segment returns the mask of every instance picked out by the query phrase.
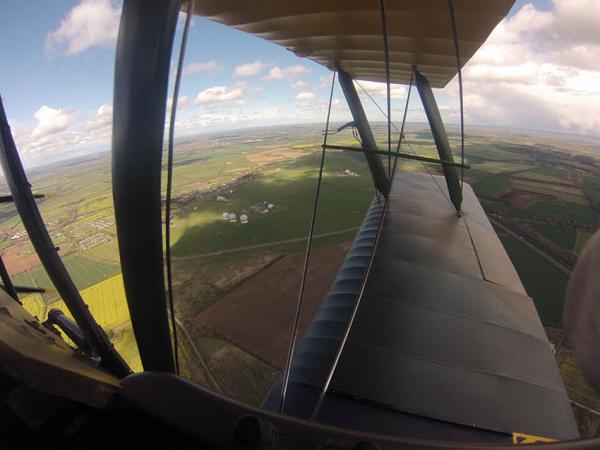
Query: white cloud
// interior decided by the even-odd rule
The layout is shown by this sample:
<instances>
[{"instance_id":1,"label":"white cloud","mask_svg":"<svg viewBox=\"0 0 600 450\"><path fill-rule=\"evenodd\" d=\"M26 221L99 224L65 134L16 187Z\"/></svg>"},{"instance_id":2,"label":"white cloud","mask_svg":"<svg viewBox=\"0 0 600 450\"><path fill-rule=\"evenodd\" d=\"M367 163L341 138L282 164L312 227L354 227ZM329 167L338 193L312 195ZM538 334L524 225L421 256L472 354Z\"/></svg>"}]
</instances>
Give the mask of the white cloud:
<instances>
[{"instance_id":1,"label":"white cloud","mask_svg":"<svg viewBox=\"0 0 600 450\"><path fill-rule=\"evenodd\" d=\"M180 110L185 108L188 107L188 97L186 96L179 96L177 102L177 110ZM167 100L167 112L171 113L169 112L171 111L173 104L173 100L171 96Z\"/></svg>"},{"instance_id":2,"label":"white cloud","mask_svg":"<svg viewBox=\"0 0 600 450\"><path fill-rule=\"evenodd\" d=\"M247 63L237 66L234 70L234 77L247 77L254 76L258 74L263 71L266 66L267 65L260 60L258 60L253 62Z\"/></svg>"},{"instance_id":3,"label":"white cloud","mask_svg":"<svg viewBox=\"0 0 600 450\"><path fill-rule=\"evenodd\" d=\"M58 49L71 56L76 55L92 47L107 45L112 45L116 40L118 30L120 14L120 7L116 6L109 0L83 0L74 7L61 22L58 28L47 35L46 46L47 51L52 52Z\"/></svg>"},{"instance_id":4,"label":"white cloud","mask_svg":"<svg viewBox=\"0 0 600 450\"><path fill-rule=\"evenodd\" d=\"M327 115L328 101L315 97L313 101L305 102L299 102L286 106L280 103L276 105L261 107L253 107L252 102L239 107L236 102L219 104L210 109L190 117L183 118L177 121L176 128L184 134L206 128L214 131L233 127L258 126L282 124L313 123L319 123L323 126ZM332 100L331 120L335 122L347 122L351 117L346 104L336 97Z\"/></svg>"},{"instance_id":5,"label":"white cloud","mask_svg":"<svg viewBox=\"0 0 600 450\"><path fill-rule=\"evenodd\" d=\"M231 101L240 99L245 93L248 86L244 83L237 83L231 86L215 86L201 91L197 96L195 100L195 106Z\"/></svg>"},{"instance_id":6,"label":"white cloud","mask_svg":"<svg viewBox=\"0 0 600 450\"><path fill-rule=\"evenodd\" d=\"M33 128L18 127L13 134L24 163L27 166L42 164L63 158L86 154L95 150L108 149L112 132L112 104L108 102L99 106L97 110L92 115L77 120L83 113L72 108L58 109L52 108L45 105L39 108L34 115L37 123Z\"/></svg>"},{"instance_id":7,"label":"white cloud","mask_svg":"<svg viewBox=\"0 0 600 450\"><path fill-rule=\"evenodd\" d=\"M600 28L597 23L600 18L600 3L596 0L555 0L551 11L540 11L531 5L526 5L512 18L506 22L506 32L513 43L516 38L528 41L532 47L540 49L551 62L570 66L581 69L600 69L600 62L597 56L600 49Z\"/></svg>"},{"instance_id":8,"label":"white cloud","mask_svg":"<svg viewBox=\"0 0 600 450\"><path fill-rule=\"evenodd\" d=\"M108 128L112 126L113 108L112 102L107 102L100 106L96 112L96 116L87 120L83 126L83 129L90 131L104 129Z\"/></svg>"},{"instance_id":9,"label":"white cloud","mask_svg":"<svg viewBox=\"0 0 600 450\"><path fill-rule=\"evenodd\" d=\"M327 75L319 77L318 86L319 89L330 88L331 84L332 76L328 75Z\"/></svg>"},{"instance_id":10,"label":"white cloud","mask_svg":"<svg viewBox=\"0 0 600 450\"><path fill-rule=\"evenodd\" d=\"M202 73L213 73L222 70L222 66L215 60L211 60L204 62L193 62L188 64L183 67L182 75L188 75Z\"/></svg>"},{"instance_id":11,"label":"white cloud","mask_svg":"<svg viewBox=\"0 0 600 450\"><path fill-rule=\"evenodd\" d=\"M297 80L290 83L289 85L292 89L300 91L307 91L311 89L310 87L305 81L301 80Z\"/></svg>"},{"instance_id":12,"label":"white cloud","mask_svg":"<svg viewBox=\"0 0 600 450\"><path fill-rule=\"evenodd\" d=\"M600 2L593 0L555 0L550 10L542 11L529 4L525 5L513 16L500 23L487 41L465 67L463 74L465 98L465 110L467 123L486 125L496 125L595 134L599 134L600 123L600 28L596 25L600 17ZM455 78L442 92L451 100L449 104L453 110L447 117L456 117L458 88Z\"/></svg>"},{"instance_id":13,"label":"white cloud","mask_svg":"<svg viewBox=\"0 0 600 450\"><path fill-rule=\"evenodd\" d=\"M263 125L266 123L294 123L307 120L298 120L298 110L292 110L277 106L271 106L262 109L254 110L224 109L207 112L185 119L179 120L176 126L177 130L194 130L200 128L210 127L214 130L220 126L229 125L241 126L246 125Z\"/></svg>"},{"instance_id":14,"label":"white cloud","mask_svg":"<svg viewBox=\"0 0 600 450\"><path fill-rule=\"evenodd\" d=\"M281 68L277 66L272 68L269 72L264 78L266 80L287 80L292 81L296 79L303 74L309 73L311 71L307 67L300 65L295 65L284 68Z\"/></svg>"},{"instance_id":15,"label":"white cloud","mask_svg":"<svg viewBox=\"0 0 600 450\"><path fill-rule=\"evenodd\" d=\"M598 134L600 128L600 28L596 24L600 15L600 0L562 0L553 2L550 10L542 11L529 4L501 23L464 69L466 125L495 125ZM196 97L180 97L178 107L183 108L191 104L204 107L196 110L187 110L177 124L178 129L188 129L236 125L308 122L322 122L328 112L324 89L330 89L331 73L307 84L304 75L311 71L303 65L269 67L260 60L239 65L233 73L238 77L260 75L266 80L280 80L288 84L297 101L289 103L275 100L276 106L261 108L253 100L260 92L257 87L245 82L210 87L199 92ZM14 127L16 139L25 161L45 161L84 152L92 148L108 148L111 134L112 104L106 103L88 114L69 108L53 108L44 104L35 114L36 125ZM116 4L120 0L82 0L68 13L57 29L48 35L46 45L49 50L74 55L98 45L112 45L116 36L120 11ZM458 90L456 79L443 90L436 92L443 117L450 123L456 123L458 115ZM215 60L192 62L185 67L184 74L215 72L223 68ZM407 87L392 85L393 117L401 118ZM386 87L384 83L363 82L362 86L385 108ZM351 119L343 98L333 100L332 121L346 121ZM382 118L376 109L357 86L368 114ZM424 120L417 94L412 92L419 111L410 109L410 120Z\"/></svg>"},{"instance_id":16,"label":"white cloud","mask_svg":"<svg viewBox=\"0 0 600 450\"><path fill-rule=\"evenodd\" d=\"M56 133L65 130L75 122L77 111L74 109L55 109L44 105L37 110L34 116L37 121L37 123L32 132L32 137L42 137Z\"/></svg>"},{"instance_id":17,"label":"white cloud","mask_svg":"<svg viewBox=\"0 0 600 450\"><path fill-rule=\"evenodd\" d=\"M298 93L295 98L297 100L309 100L314 98L316 96L315 95L313 92L305 91Z\"/></svg>"},{"instance_id":18,"label":"white cloud","mask_svg":"<svg viewBox=\"0 0 600 450\"><path fill-rule=\"evenodd\" d=\"M375 82L371 81L359 81L359 86L357 86L357 91L360 95L364 95L363 91L360 86L372 96L374 97L387 98L387 87L386 83ZM394 84L390 84L390 95L391 99L405 99L407 95L407 88L404 86Z\"/></svg>"}]
</instances>

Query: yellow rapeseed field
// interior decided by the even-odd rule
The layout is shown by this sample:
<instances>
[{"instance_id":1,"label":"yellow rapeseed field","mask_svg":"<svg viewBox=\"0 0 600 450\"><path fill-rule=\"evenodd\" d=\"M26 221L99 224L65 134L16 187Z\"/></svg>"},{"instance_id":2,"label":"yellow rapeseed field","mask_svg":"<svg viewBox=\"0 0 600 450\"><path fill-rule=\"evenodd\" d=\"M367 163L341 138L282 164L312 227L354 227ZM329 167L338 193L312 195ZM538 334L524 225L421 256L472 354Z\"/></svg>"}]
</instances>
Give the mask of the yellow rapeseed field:
<instances>
[{"instance_id":1,"label":"yellow rapeseed field","mask_svg":"<svg viewBox=\"0 0 600 450\"><path fill-rule=\"evenodd\" d=\"M25 309L31 314L41 320L45 320L45 316L46 314L44 301L39 293L30 294L23 298L21 300Z\"/></svg>"},{"instance_id":2,"label":"yellow rapeseed field","mask_svg":"<svg viewBox=\"0 0 600 450\"><path fill-rule=\"evenodd\" d=\"M123 284L122 275L118 274L89 287L80 292L95 319L104 329L119 352L123 356L134 371L141 371L141 364L130 320ZM48 312L51 308L60 308L67 316L72 317L62 300L52 302L44 312L44 303L40 294L31 294L22 299L24 306L31 314L37 316L41 321L45 320Z\"/></svg>"}]
</instances>

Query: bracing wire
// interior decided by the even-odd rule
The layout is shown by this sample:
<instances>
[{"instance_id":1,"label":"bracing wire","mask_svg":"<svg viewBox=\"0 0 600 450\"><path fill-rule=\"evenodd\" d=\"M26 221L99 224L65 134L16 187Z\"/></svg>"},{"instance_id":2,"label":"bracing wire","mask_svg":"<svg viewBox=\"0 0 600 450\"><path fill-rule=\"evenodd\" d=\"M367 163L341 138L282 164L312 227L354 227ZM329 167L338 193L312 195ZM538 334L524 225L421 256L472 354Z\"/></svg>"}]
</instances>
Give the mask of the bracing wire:
<instances>
[{"instance_id":1,"label":"bracing wire","mask_svg":"<svg viewBox=\"0 0 600 450\"><path fill-rule=\"evenodd\" d=\"M382 25L384 50L386 78L387 98L387 111L388 125L387 130L388 140L388 170L389 182L391 186L392 175L391 166L391 108L390 75L389 57L388 38L387 24L385 6L385 0L380 0L380 8Z\"/></svg>"},{"instance_id":2,"label":"bracing wire","mask_svg":"<svg viewBox=\"0 0 600 450\"><path fill-rule=\"evenodd\" d=\"M176 373L179 374L178 339L175 314L173 292L171 254L171 236L170 232L173 165L174 132L177 106L181 76L189 28L194 2L194 0L189 0L186 12L186 16L181 43L172 101L169 128L167 171L167 181L165 205L165 260L167 272L167 291L173 338L175 365Z\"/></svg>"},{"instance_id":3,"label":"bracing wire","mask_svg":"<svg viewBox=\"0 0 600 450\"><path fill-rule=\"evenodd\" d=\"M308 237L300 288L289 345L284 372L279 407L279 412L284 412L287 390L296 342L305 288L315 226L318 206L322 181L329 126L332 102L336 76L336 72L333 72L329 102L325 129L323 141L318 180L315 195L311 222Z\"/></svg>"},{"instance_id":4,"label":"bracing wire","mask_svg":"<svg viewBox=\"0 0 600 450\"><path fill-rule=\"evenodd\" d=\"M347 341L358 310L362 300L366 286L374 260L375 252L379 243L382 228L391 195L388 195L385 199L373 247L369 256L369 260L365 274L362 280L358 296L347 325L345 329L333 361L310 418L311 421L316 421L326 395L328 391L336 369ZM390 191L397 166L398 154L396 154L393 167L390 174ZM410 90L409 88L401 129L404 129L407 113L410 96ZM386 116L388 121L388 130L391 130L391 121L389 116ZM403 135L401 131L398 146L400 148ZM411 86L412 84L412 76L411 78Z\"/></svg>"},{"instance_id":5,"label":"bracing wire","mask_svg":"<svg viewBox=\"0 0 600 450\"><path fill-rule=\"evenodd\" d=\"M439 184L424 162L421 161L420 163L425 171L431 176L438 189L448 202L451 207L454 207L450 199L446 193L443 189ZM368 97L379 110L387 120L387 115L377 102L369 93L359 82L355 80L355 82L359 87ZM414 155L418 155L416 151L408 141L405 141L411 151ZM401 135L403 135L403 133L392 121L392 125L397 132ZM413 68L413 72L411 76L411 85L409 88L409 92L412 87L414 74L414 66ZM408 106L408 102L405 106L405 117ZM405 123L406 117L403 118L403 124ZM404 130L404 124L403 127Z\"/></svg>"},{"instance_id":6,"label":"bracing wire","mask_svg":"<svg viewBox=\"0 0 600 450\"><path fill-rule=\"evenodd\" d=\"M401 128L399 132L400 134L397 146L396 153L400 152L402 141L404 137L404 132L407 115L410 99L415 70L413 66L410 80L408 93L407 94L407 98L405 106ZM396 158L395 163L396 163L398 158Z\"/></svg>"},{"instance_id":7,"label":"bracing wire","mask_svg":"<svg viewBox=\"0 0 600 450\"><path fill-rule=\"evenodd\" d=\"M316 404L311 415L310 420L314 422L317 418L333 377L349 335L352 326L354 321L365 290L367 280L369 276L374 259L375 251L378 245L382 227L390 196L388 195L384 201L383 209L377 231L374 244L370 256L366 272L363 278L357 300L353 308L348 324L345 329L331 367L328 373L324 384L321 390Z\"/></svg>"},{"instance_id":8,"label":"bracing wire","mask_svg":"<svg viewBox=\"0 0 600 450\"><path fill-rule=\"evenodd\" d=\"M387 114L370 94L360 83L358 80L354 80L354 83L359 86L359 87L378 109L386 119L387 120L388 118ZM400 133L400 131L398 127L392 122L391 121L391 125L396 131L396 132Z\"/></svg>"},{"instance_id":9,"label":"bracing wire","mask_svg":"<svg viewBox=\"0 0 600 450\"><path fill-rule=\"evenodd\" d=\"M455 50L457 74L458 74L459 91L460 113L461 144L461 192L464 184L464 120L463 97L463 89L461 65L460 51L454 9L453 4L453 0L448 0L450 14L452 26L454 44Z\"/></svg>"}]
</instances>

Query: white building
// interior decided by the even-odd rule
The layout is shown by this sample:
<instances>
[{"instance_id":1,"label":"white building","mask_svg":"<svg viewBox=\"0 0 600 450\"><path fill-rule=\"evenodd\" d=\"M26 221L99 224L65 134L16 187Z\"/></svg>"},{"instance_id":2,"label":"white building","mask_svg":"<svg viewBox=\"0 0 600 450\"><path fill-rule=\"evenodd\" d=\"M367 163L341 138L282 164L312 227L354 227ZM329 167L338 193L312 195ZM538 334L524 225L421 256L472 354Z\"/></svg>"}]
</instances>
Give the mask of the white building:
<instances>
[{"instance_id":1,"label":"white building","mask_svg":"<svg viewBox=\"0 0 600 450\"><path fill-rule=\"evenodd\" d=\"M223 219L227 221L228 219L229 221L229 212L223 212Z\"/></svg>"},{"instance_id":2,"label":"white building","mask_svg":"<svg viewBox=\"0 0 600 450\"><path fill-rule=\"evenodd\" d=\"M248 216L245 214L241 214L240 217L240 223L244 224L248 223Z\"/></svg>"},{"instance_id":3,"label":"white building","mask_svg":"<svg viewBox=\"0 0 600 450\"><path fill-rule=\"evenodd\" d=\"M235 213L229 213L228 218L228 220L230 223L237 222L237 217Z\"/></svg>"}]
</instances>

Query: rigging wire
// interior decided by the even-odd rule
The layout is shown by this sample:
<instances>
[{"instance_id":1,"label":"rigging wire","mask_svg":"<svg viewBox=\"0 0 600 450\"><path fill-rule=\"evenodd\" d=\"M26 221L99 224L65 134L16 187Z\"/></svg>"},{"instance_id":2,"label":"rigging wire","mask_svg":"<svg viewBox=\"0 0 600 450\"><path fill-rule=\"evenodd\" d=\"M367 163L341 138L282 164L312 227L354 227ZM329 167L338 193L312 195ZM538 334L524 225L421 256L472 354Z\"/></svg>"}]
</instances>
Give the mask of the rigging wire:
<instances>
[{"instance_id":1,"label":"rigging wire","mask_svg":"<svg viewBox=\"0 0 600 450\"><path fill-rule=\"evenodd\" d=\"M405 106L401 128L399 132L400 134L397 146L396 153L399 153L401 148L401 144L404 137L404 132L407 115L408 109L412 88L415 70L413 65L413 68L411 72L411 76L409 85L409 89L407 94L407 98ZM396 156L395 165L398 159ZM395 173L395 168L394 171Z\"/></svg>"},{"instance_id":2,"label":"rigging wire","mask_svg":"<svg viewBox=\"0 0 600 450\"><path fill-rule=\"evenodd\" d=\"M388 119L388 115L386 113L380 106L376 101L370 94L360 83L358 80L354 80L354 81L365 94L373 103L387 120ZM396 131L396 132L400 133L400 129L392 122L391 121L391 125Z\"/></svg>"},{"instance_id":3,"label":"rigging wire","mask_svg":"<svg viewBox=\"0 0 600 450\"><path fill-rule=\"evenodd\" d=\"M320 393L316 404L311 415L310 420L314 422L317 418L336 369L340 359L341 355L346 343L364 293L366 285L374 259L375 251L379 242L382 227L390 196L388 195L385 199L373 247L369 259L366 272L363 278L356 303L353 308L348 324L345 329L333 362Z\"/></svg>"},{"instance_id":4,"label":"rigging wire","mask_svg":"<svg viewBox=\"0 0 600 450\"><path fill-rule=\"evenodd\" d=\"M173 166L174 128L181 76L190 23L194 4L194 0L189 0L188 4L180 49L173 94L169 126L169 130L167 172L167 181L165 205L165 242L166 246L165 255L167 274L167 286L169 307L173 338L174 353L176 374L180 373L178 351L178 339L174 305L172 278L170 220L171 222L171 205Z\"/></svg>"},{"instance_id":5,"label":"rigging wire","mask_svg":"<svg viewBox=\"0 0 600 450\"><path fill-rule=\"evenodd\" d=\"M400 133L400 139L399 139L397 152L401 151L400 150L400 146L404 135L404 129L410 96L411 91L414 78L415 71L415 67L413 66L409 88L406 106L405 107L404 116ZM430 171L427 165L421 160L421 165L423 168L432 179L436 186L443 196L448 202L451 207L454 207L449 197L444 190L440 185L434 175ZM409 148L414 155L417 155L417 153L412 146L410 142L406 142Z\"/></svg>"},{"instance_id":6,"label":"rigging wire","mask_svg":"<svg viewBox=\"0 0 600 450\"><path fill-rule=\"evenodd\" d=\"M391 164L391 104L390 81L389 51L388 44L388 36L386 15L385 8L385 0L380 0L380 6L382 25L383 33L384 53L386 77L387 99L388 137L388 172L389 182L391 186L392 177Z\"/></svg>"},{"instance_id":7,"label":"rigging wire","mask_svg":"<svg viewBox=\"0 0 600 450\"><path fill-rule=\"evenodd\" d=\"M373 263L376 250L378 246L385 217L391 195L388 195L384 200L383 208L379 222L375 239L369 258L369 260L365 274L362 280L358 296L347 325L337 350L332 364L318 398L310 418L314 422L317 418L326 395L345 346L363 296ZM389 185L391 187L397 166L398 156L396 154L393 167L391 169ZM404 129L409 101L410 89L409 90L401 129ZM391 130L391 120L387 115L388 125L388 130ZM402 139L402 132L400 135L399 147Z\"/></svg>"},{"instance_id":8,"label":"rigging wire","mask_svg":"<svg viewBox=\"0 0 600 450\"><path fill-rule=\"evenodd\" d=\"M332 78L331 88L327 115L326 126L324 134L317 187L315 194L312 216L309 232L305 257L300 288L289 345L284 371L279 408L279 413L284 412L285 403L289 381L290 373L296 342L303 299L306 283L307 274L312 246L318 206L322 181L325 157L331 110L336 74L334 70Z\"/></svg>"},{"instance_id":9,"label":"rigging wire","mask_svg":"<svg viewBox=\"0 0 600 450\"><path fill-rule=\"evenodd\" d=\"M427 165L422 161L420 163L427 174L431 176L434 182L441 193L448 202L451 207L454 208L453 204L448 196L429 169ZM385 112L376 101L362 85L356 79L355 82L359 87L368 97L379 110L387 120L387 116ZM405 140L405 142L408 146L411 152L417 157L417 153L411 143ZM393 122L391 122L393 127L399 134L403 134ZM414 66L413 68L413 73L411 76L411 85L409 88L409 92L412 87L412 83L414 75ZM408 102L405 107L405 112L408 107ZM402 120L405 121L406 117Z\"/></svg>"},{"instance_id":10,"label":"rigging wire","mask_svg":"<svg viewBox=\"0 0 600 450\"><path fill-rule=\"evenodd\" d=\"M461 141L461 194L463 189L464 179L464 120L463 97L463 90L462 75L460 57L460 53L458 37L453 2L453 0L448 0L448 2L451 20L456 60L456 65L458 77L459 89L460 115Z\"/></svg>"}]
</instances>

